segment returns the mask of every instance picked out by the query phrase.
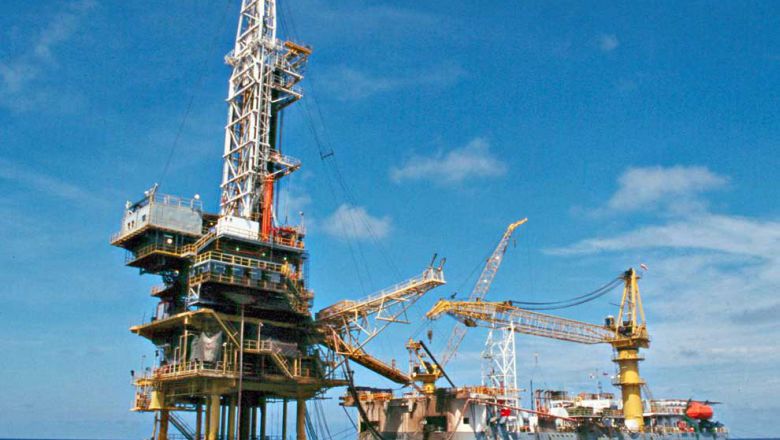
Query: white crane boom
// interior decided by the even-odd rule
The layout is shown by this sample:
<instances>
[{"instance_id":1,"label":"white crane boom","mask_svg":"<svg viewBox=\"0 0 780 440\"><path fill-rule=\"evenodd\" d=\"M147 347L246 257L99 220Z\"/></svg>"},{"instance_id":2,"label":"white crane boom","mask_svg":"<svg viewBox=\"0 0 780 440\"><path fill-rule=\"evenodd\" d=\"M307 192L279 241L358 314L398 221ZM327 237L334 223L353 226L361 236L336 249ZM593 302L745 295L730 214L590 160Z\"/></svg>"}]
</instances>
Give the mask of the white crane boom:
<instances>
[{"instance_id":1,"label":"white crane boom","mask_svg":"<svg viewBox=\"0 0 780 440\"><path fill-rule=\"evenodd\" d=\"M487 261L469 297L469 301L480 301L484 299L502 262L510 239L515 229L521 225L527 222L527 217L520 220L509 225L495 249ZM457 351L466 333L466 327L461 323L457 323L453 328L449 338L445 349L439 357L440 363L443 367L451 360Z\"/></svg>"}]
</instances>

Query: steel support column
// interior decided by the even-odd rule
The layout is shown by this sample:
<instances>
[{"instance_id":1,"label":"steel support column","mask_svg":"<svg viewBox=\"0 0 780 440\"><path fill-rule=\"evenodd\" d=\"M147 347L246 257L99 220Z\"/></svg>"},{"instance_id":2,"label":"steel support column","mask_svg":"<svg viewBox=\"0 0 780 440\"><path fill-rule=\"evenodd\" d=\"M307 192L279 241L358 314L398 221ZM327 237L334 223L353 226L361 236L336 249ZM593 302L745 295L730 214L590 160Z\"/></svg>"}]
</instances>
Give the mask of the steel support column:
<instances>
[{"instance_id":1,"label":"steel support column","mask_svg":"<svg viewBox=\"0 0 780 440\"><path fill-rule=\"evenodd\" d=\"M207 440L218 440L220 427L220 395L215 394L210 396L209 395L207 424Z\"/></svg>"},{"instance_id":2,"label":"steel support column","mask_svg":"<svg viewBox=\"0 0 780 440\"><path fill-rule=\"evenodd\" d=\"M159 425L160 423L158 434L158 440L167 440L168 438L169 415L169 411L163 408L160 412Z\"/></svg>"},{"instance_id":3,"label":"steel support column","mask_svg":"<svg viewBox=\"0 0 780 440\"><path fill-rule=\"evenodd\" d=\"M306 400L302 398L297 398L296 419L296 440L307 440L305 427L306 407Z\"/></svg>"}]
</instances>

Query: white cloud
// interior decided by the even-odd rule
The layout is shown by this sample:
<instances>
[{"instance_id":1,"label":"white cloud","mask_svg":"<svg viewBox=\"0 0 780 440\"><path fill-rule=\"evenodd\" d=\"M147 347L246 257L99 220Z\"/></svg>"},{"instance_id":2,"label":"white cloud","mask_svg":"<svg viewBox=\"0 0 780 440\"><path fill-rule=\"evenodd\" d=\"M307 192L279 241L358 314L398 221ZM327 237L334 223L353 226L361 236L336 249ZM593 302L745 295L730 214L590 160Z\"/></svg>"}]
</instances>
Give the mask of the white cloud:
<instances>
[{"instance_id":1,"label":"white cloud","mask_svg":"<svg viewBox=\"0 0 780 440\"><path fill-rule=\"evenodd\" d=\"M363 239L373 238L380 239L386 237L389 233L392 227L392 222L390 216L378 217L370 215L365 208L346 204L342 204L328 217L322 223L322 227L325 232L332 236L340 238Z\"/></svg>"},{"instance_id":2,"label":"white cloud","mask_svg":"<svg viewBox=\"0 0 780 440\"><path fill-rule=\"evenodd\" d=\"M283 199L283 203L285 204L285 208L289 215L296 215L300 212L311 203L312 200L309 194L299 191L295 190L291 190L286 193Z\"/></svg>"},{"instance_id":3,"label":"white cloud","mask_svg":"<svg viewBox=\"0 0 780 440\"><path fill-rule=\"evenodd\" d=\"M0 180L6 180L19 189L24 192L30 191L45 195L52 196L68 200L81 202L99 199L95 195L80 187L58 178L50 176L17 163L0 158Z\"/></svg>"},{"instance_id":4,"label":"white cloud","mask_svg":"<svg viewBox=\"0 0 780 440\"><path fill-rule=\"evenodd\" d=\"M714 173L705 167L697 166L682 166L664 167L656 166L654 167L635 167L629 168L618 178L619 188L607 202L606 209L615 212L622 212L644 210L650 210L662 207L678 213L696 211L700 211L703 207L703 203L699 196L704 192L724 187L728 182L728 178Z\"/></svg>"},{"instance_id":5,"label":"white cloud","mask_svg":"<svg viewBox=\"0 0 780 440\"><path fill-rule=\"evenodd\" d=\"M767 391L768 384L776 384L775 371L780 355L775 342L780 335L780 300L776 295L780 279L780 221L710 212L703 203L701 210L694 215L674 219L660 214L654 223L614 234L583 239L572 244L546 251L551 254L566 256L599 255L599 263L622 267L628 262L646 262L650 268L640 283L652 341L643 370L657 396L678 394L726 401L718 417L734 423L735 432L742 426L759 426L771 417L740 409L755 405L776 413L780 408ZM701 167L635 168L621 176L620 188L608 204L631 211L639 207L628 194L654 206L668 204L669 199L698 199L704 191L724 186L728 180ZM649 190L635 189L649 181Z\"/></svg>"},{"instance_id":6,"label":"white cloud","mask_svg":"<svg viewBox=\"0 0 780 440\"><path fill-rule=\"evenodd\" d=\"M460 66L440 66L427 71L410 73L391 76L374 74L358 70L348 66L341 65L325 70L318 78L329 93L337 99L345 101L365 99L374 95L411 87L437 87L442 88L452 86L463 78L465 72Z\"/></svg>"},{"instance_id":7,"label":"white cloud","mask_svg":"<svg viewBox=\"0 0 780 440\"><path fill-rule=\"evenodd\" d=\"M598 45L600 50L604 52L610 52L616 49L620 45L618 38L613 34L602 34L598 36Z\"/></svg>"},{"instance_id":8,"label":"white cloud","mask_svg":"<svg viewBox=\"0 0 780 440\"><path fill-rule=\"evenodd\" d=\"M608 237L589 238L567 246L550 250L549 253L560 255L577 255L650 248L693 249L744 255L750 257L767 257L780 248L780 222L756 220L742 217L706 214L697 217L665 224L642 227L635 230Z\"/></svg>"},{"instance_id":9,"label":"white cloud","mask_svg":"<svg viewBox=\"0 0 780 440\"><path fill-rule=\"evenodd\" d=\"M390 171L390 177L396 183L418 180L428 180L435 183L450 184L459 183L470 178L485 177L494 177L504 175L507 171L507 166L491 152L489 143L484 138L475 138L463 147L457 148L445 153L441 152L430 156L413 155L402 167L393 167Z\"/></svg>"},{"instance_id":10,"label":"white cloud","mask_svg":"<svg viewBox=\"0 0 780 440\"><path fill-rule=\"evenodd\" d=\"M23 46L31 46L32 50L10 59L0 62L0 105L19 111L30 109L35 106L35 102L47 98L42 94L29 91L30 85L39 80L41 75L47 68L56 63L53 50L57 46L67 41L76 34L86 13L97 5L94 0L81 0L72 3L63 11L56 15L52 19L41 31L35 40Z\"/></svg>"},{"instance_id":11,"label":"white cloud","mask_svg":"<svg viewBox=\"0 0 780 440\"><path fill-rule=\"evenodd\" d=\"M279 200L279 208L277 213L280 221L287 223L298 223L300 214L303 213L312 200L308 193L298 186L294 185L290 185L282 190L278 196Z\"/></svg>"}]
</instances>

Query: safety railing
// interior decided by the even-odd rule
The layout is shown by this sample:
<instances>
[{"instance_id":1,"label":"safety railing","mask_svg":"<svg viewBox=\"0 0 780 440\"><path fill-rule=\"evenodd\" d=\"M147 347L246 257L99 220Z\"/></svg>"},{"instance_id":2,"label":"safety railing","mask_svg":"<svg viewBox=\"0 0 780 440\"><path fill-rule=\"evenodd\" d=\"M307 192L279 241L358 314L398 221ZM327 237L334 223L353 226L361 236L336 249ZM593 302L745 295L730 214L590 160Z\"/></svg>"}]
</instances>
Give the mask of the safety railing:
<instances>
[{"instance_id":1,"label":"safety railing","mask_svg":"<svg viewBox=\"0 0 780 440\"><path fill-rule=\"evenodd\" d=\"M226 225L217 225L217 235L229 235L261 241L267 241L287 247L303 249L304 248L304 244L303 240L289 238L273 235L267 239L263 239L260 232Z\"/></svg>"},{"instance_id":2,"label":"safety railing","mask_svg":"<svg viewBox=\"0 0 780 440\"><path fill-rule=\"evenodd\" d=\"M161 366L155 369L143 379L161 380L159 379L178 379L184 377L203 375L230 377L238 377L239 373L238 369L231 363L229 364L222 361L213 362L197 361L189 361L173 364L169 364Z\"/></svg>"},{"instance_id":3,"label":"safety railing","mask_svg":"<svg viewBox=\"0 0 780 440\"><path fill-rule=\"evenodd\" d=\"M285 351L273 341L269 340L244 340L244 350L247 351L266 354L270 355L279 368L289 377L300 375L297 367L301 364L299 359L293 359L293 363L292 370L286 357L281 354Z\"/></svg>"},{"instance_id":4,"label":"safety railing","mask_svg":"<svg viewBox=\"0 0 780 440\"><path fill-rule=\"evenodd\" d=\"M194 255L197 251L199 249L215 236L214 232L209 232L201 237L194 243L183 246L182 251L183 254L190 254Z\"/></svg>"},{"instance_id":5,"label":"safety railing","mask_svg":"<svg viewBox=\"0 0 780 440\"><path fill-rule=\"evenodd\" d=\"M166 194L159 194L155 192L150 197L151 202L154 203L170 206L176 206L187 207L202 211L202 201L198 199L188 198Z\"/></svg>"},{"instance_id":6,"label":"safety railing","mask_svg":"<svg viewBox=\"0 0 780 440\"><path fill-rule=\"evenodd\" d=\"M660 405L651 403L650 408L651 413L663 414L667 414L678 415L685 413L685 406L678 406Z\"/></svg>"},{"instance_id":7,"label":"safety railing","mask_svg":"<svg viewBox=\"0 0 780 440\"><path fill-rule=\"evenodd\" d=\"M140 202L136 203L132 209L136 209L140 206L156 204L160 205L184 207L203 212L202 203L199 199L186 198L165 194L158 194L153 192ZM150 210L144 219L133 220L132 228L128 229L124 229L112 234L109 242L113 244L121 239L133 236L140 233L148 226L153 224L154 210Z\"/></svg>"},{"instance_id":8,"label":"safety railing","mask_svg":"<svg viewBox=\"0 0 780 440\"><path fill-rule=\"evenodd\" d=\"M275 283L270 281L260 280L256 280L244 277L237 277L209 272L206 272L192 276L189 280L190 286L210 282L215 282L258 289L269 290L281 292L285 292L287 290L285 285L281 283Z\"/></svg>"},{"instance_id":9,"label":"safety railing","mask_svg":"<svg viewBox=\"0 0 780 440\"><path fill-rule=\"evenodd\" d=\"M245 257L244 257L227 254L215 251L210 251L199 255L194 259L194 265L209 260L222 262L228 264L252 268L257 268L269 271L282 273L284 265Z\"/></svg>"},{"instance_id":10,"label":"safety railing","mask_svg":"<svg viewBox=\"0 0 780 440\"><path fill-rule=\"evenodd\" d=\"M359 310L364 313L375 311L375 309L380 308L389 300L394 298L399 295L404 296L414 292L415 289L422 287L431 283L444 284L444 278L443 271L436 268L427 268L422 274L377 292L361 300L356 301L346 300L333 305L322 310L318 314L318 319L325 319L354 310Z\"/></svg>"},{"instance_id":11,"label":"safety railing","mask_svg":"<svg viewBox=\"0 0 780 440\"><path fill-rule=\"evenodd\" d=\"M139 391L136 392L132 410L135 411L144 411L148 410L151 402L151 398L150 394L151 390L147 387L140 388L139 386Z\"/></svg>"},{"instance_id":12,"label":"safety railing","mask_svg":"<svg viewBox=\"0 0 780 440\"><path fill-rule=\"evenodd\" d=\"M279 153L278 151L272 151L270 155L270 159L274 162L285 166L289 168L295 168L300 167L301 163L299 159Z\"/></svg>"},{"instance_id":13,"label":"safety railing","mask_svg":"<svg viewBox=\"0 0 780 440\"><path fill-rule=\"evenodd\" d=\"M363 303L368 303L377 302L396 292L404 292L414 287L432 282L444 282L444 276L442 271L431 268L428 268L419 276L409 279L405 281L379 291L360 302Z\"/></svg>"},{"instance_id":14,"label":"safety railing","mask_svg":"<svg viewBox=\"0 0 780 440\"><path fill-rule=\"evenodd\" d=\"M133 251L128 251L126 255L125 262L127 264L141 259L154 253L164 253L168 255L181 256L182 252L182 247L174 244L169 244L162 242L155 242L138 248Z\"/></svg>"}]
</instances>

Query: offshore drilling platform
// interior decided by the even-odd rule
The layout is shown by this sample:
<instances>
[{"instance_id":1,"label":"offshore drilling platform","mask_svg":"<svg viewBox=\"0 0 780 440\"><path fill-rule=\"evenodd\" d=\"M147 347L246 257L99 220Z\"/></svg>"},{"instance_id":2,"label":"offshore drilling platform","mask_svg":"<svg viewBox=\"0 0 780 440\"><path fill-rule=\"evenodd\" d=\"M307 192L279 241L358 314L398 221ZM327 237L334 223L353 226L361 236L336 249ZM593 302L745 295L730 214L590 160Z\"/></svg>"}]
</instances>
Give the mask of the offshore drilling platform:
<instances>
[{"instance_id":1,"label":"offshore drilling platform","mask_svg":"<svg viewBox=\"0 0 780 440\"><path fill-rule=\"evenodd\" d=\"M155 364L134 375L134 411L154 413L153 439L169 440L171 425L187 440L267 440L270 423L277 423L282 440L288 440L288 421L294 421L295 439L316 438L307 429L307 402L333 387L348 387L342 406L358 408L358 438L384 440L557 439L636 438L685 438L692 432L725 439L726 429L712 420L710 402L652 399L639 373L640 350L650 346L637 280L639 276L632 268L598 290L566 300L543 303L486 302L486 295L502 261L512 234L526 219L510 224L477 280L468 301L442 300L426 315L431 320L447 314L457 320L443 353L436 357L423 341L407 341L410 363L408 372L372 356L365 346L392 323L407 322L406 311L428 291L444 284L443 261L434 260L418 275L360 300L343 300L312 314L313 293L309 285L304 225L281 224L274 210L278 181L302 167L298 160L281 152L280 114L304 96L299 87L311 48L277 38L276 0L242 0L235 45L225 59L231 67L219 213L207 213L198 197L188 199L160 193L156 184L137 203L127 202L120 230L111 237L111 244L126 250L126 265L163 279L150 293L159 300L152 319L130 329L157 347ZM533 390L532 408L522 408L517 380L514 335L518 333L588 344L604 343L613 346L617 368L614 384L622 391L620 400L610 393L584 394L571 398L562 390ZM481 386L457 387L445 371L471 326L489 328ZM603 324L591 324L534 312L570 307L599 298L621 284L624 288L617 318L608 316ZM353 386L349 361L411 390L399 397L392 390ZM268 417L270 404L282 408L281 420ZM180 414L191 413L193 427ZM443 377L452 387L436 386Z\"/></svg>"},{"instance_id":2,"label":"offshore drilling platform","mask_svg":"<svg viewBox=\"0 0 780 440\"><path fill-rule=\"evenodd\" d=\"M336 368L345 356L369 368L405 380L405 374L362 351L362 345L399 317L426 291L444 283L441 266L428 268L420 275L360 301L343 302L328 309L321 320L314 322L311 311L313 295L307 284L304 226L279 225L273 213L275 182L301 168L299 161L282 153L278 147L280 111L303 97L298 87L310 48L276 38L276 9L274 0L243 0L235 45L226 60L234 70L230 78L219 215L203 212L201 201L160 194L155 185L138 202L127 203L120 231L111 238L111 244L126 249L126 264L162 278L163 284L151 290L159 301L152 321L132 327L131 331L150 340L158 349L158 364L133 379L137 388L134 410L155 412L155 439L167 440L171 423L191 438L245 440L265 436L269 401L283 402L282 435L286 437L288 400L295 403L296 437L304 440L306 401L326 389L347 384ZM190 429L175 412L195 411L197 425ZM371 316L382 318L375 327L363 321Z\"/></svg>"}]
</instances>

